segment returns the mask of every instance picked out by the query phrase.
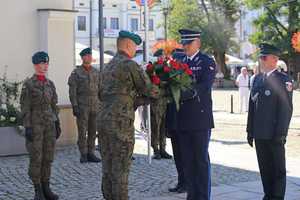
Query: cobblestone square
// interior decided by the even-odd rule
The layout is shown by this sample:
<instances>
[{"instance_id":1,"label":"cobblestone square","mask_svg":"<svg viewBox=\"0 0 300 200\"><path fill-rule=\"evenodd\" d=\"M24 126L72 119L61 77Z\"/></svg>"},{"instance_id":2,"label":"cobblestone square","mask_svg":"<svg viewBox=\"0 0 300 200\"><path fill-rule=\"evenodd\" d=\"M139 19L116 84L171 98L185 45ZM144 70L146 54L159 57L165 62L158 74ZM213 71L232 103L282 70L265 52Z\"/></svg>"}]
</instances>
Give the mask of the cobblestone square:
<instances>
[{"instance_id":1,"label":"cobblestone square","mask_svg":"<svg viewBox=\"0 0 300 200\"><path fill-rule=\"evenodd\" d=\"M231 93L236 97L238 93L234 90L227 91L221 90L217 90L213 92L215 104L214 102L216 128L213 131L210 147L210 152L212 167L213 200L224 199L230 200L220 191L234 192L236 187L242 191L238 194L248 196L244 189L237 186L241 185L251 183L257 186L260 180L256 158L255 151L247 145L245 137L246 114L229 114L230 107L227 98ZM79 164L79 153L76 146L71 146L57 149L56 156L53 167L52 182L53 188L60 196L62 200L98 200L103 199L100 188L101 174L101 164ZM168 192L168 188L175 185L177 180L175 166L172 160L153 160L151 165L148 164L147 155L147 143L140 134L136 135L135 155L130 176L129 194L131 200L154 199L184 199L184 195L174 195ZM33 196L33 189L27 174L28 157L26 155L14 157L0 157L0 200L30 200ZM300 128L299 123L300 113L299 108L300 96L299 92L295 92L294 103L294 114L287 145L287 163L289 182L294 179L293 190L288 189L289 200L299 200L300 196L292 198L293 195L297 195L296 191L300 191L300 174L299 170L300 158ZM254 200L256 200L261 193L256 194L251 194ZM170 140L168 140L167 150L171 152Z\"/></svg>"}]
</instances>

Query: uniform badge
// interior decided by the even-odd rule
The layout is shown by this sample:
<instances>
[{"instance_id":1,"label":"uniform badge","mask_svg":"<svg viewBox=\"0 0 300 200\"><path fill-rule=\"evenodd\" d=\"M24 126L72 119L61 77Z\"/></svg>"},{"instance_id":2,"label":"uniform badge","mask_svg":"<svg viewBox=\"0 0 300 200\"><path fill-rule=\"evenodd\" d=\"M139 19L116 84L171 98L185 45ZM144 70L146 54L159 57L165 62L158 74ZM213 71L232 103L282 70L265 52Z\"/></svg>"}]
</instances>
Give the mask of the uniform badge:
<instances>
[{"instance_id":1,"label":"uniform badge","mask_svg":"<svg viewBox=\"0 0 300 200\"><path fill-rule=\"evenodd\" d=\"M293 88L293 86L291 82L286 82L285 85L286 83L286 88L288 92L292 92Z\"/></svg>"},{"instance_id":2,"label":"uniform badge","mask_svg":"<svg viewBox=\"0 0 300 200\"><path fill-rule=\"evenodd\" d=\"M266 96L270 96L271 95L271 91L269 90L265 90L265 94Z\"/></svg>"}]
</instances>

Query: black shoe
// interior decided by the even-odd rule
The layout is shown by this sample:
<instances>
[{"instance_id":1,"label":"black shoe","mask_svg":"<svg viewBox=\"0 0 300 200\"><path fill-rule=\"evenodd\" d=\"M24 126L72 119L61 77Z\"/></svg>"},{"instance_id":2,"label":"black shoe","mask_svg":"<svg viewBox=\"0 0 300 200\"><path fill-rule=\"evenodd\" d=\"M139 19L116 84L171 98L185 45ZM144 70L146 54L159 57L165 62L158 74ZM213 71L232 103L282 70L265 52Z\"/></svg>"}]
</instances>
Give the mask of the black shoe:
<instances>
[{"instance_id":1,"label":"black shoe","mask_svg":"<svg viewBox=\"0 0 300 200\"><path fill-rule=\"evenodd\" d=\"M57 200L59 199L58 195L54 193L51 191L49 182L43 182L42 185L43 190L46 200Z\"/></svg>"},{"instance_id":2,"label":"black shoe","mask_svg":"<svg viewBox=\"0 0 300 200\"><path fill-rule=\"evenodd\" d=\"M81 155L80 159L80 163L87 163L88 162L87 155L85 154L83 155Z\"/></svg>"},{"instance_id":3,"label":"black shoe","mask_svg":"<svg viewBox=\"0 0 300 200\"><path fill-rule=\"evenodd\" d=\"M154 151L154 154L153 159L161 160L159 159L161 159L161 155L158 151Z\"/></svg>"},{"instance_id":4,"label":"black shoe","mask_svg":"<svg viewBox=\"0 0 300 200\"><path fill-rule=\"evenodd\" d=\"M181 185L178 185L177 183L176 187L172 188L169 188L169 192L173 192L182 193L186 192L186 190L185 186Z\"/></svg>"},{"instance_id":5,"label":"black shoe","mask_svg":"<svg viewBox=\"0 0 300 200\"><path fill-rule=\"evenodd\" d=\"M269 195L265 195L262 200L271 200L271 197Z\"/></svg>"},{"instance_id":6,"label":"black shoe","mask_svg":"<svg viewBox=\"0 0 300 200\"><path fill-rule=\"evenodd\" d=\"M165 150L161 150L160 154L162 159L172 159L172 156L168 154Z\"/></svg>"},{"instance_id":7,"label":"black shoe","mask_svg":"<svg viewBox=\"0 0 300 200\"><path fill-rule=\"evenodd\" d=\"M187 192L186 187L182 186L177 189L177 193L183 193Z\"/></svg>"},{"instance_id":8,"label":"black shoe","mask_svg":"<svg viewBox=\"0 0 300 200\"><path fill-rule=\"evenodd\" d=\"M92 162L97 163L101 162L101 159L97 157L93 154L88 154L87 157L88 162Z\"/></svg>"},{"instance_id":9,"label":"black shoe","mask_svg":"<svg viewBox=\"0 0 300 200\"><path fill-rule=\"evenodd\" d=\"M34 200L46 200L46 198L45 198L41 184L36 184L35 183L34 188L35 193Z\"/></svg>"}]
</instances>

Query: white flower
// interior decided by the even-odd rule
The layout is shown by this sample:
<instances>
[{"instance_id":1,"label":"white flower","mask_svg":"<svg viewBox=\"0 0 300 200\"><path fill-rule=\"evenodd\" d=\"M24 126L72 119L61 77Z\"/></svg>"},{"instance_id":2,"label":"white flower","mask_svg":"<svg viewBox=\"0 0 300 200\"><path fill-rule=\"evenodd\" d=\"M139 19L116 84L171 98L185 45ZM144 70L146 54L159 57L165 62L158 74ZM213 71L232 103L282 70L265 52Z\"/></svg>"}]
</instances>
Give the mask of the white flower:
<instances>
[{"instance_id":1,"label":"white flower","mask_svg":"<svg viewBox=\"0 0 300 200\"><path fill-rule=\"evenodd\" d=\"M16 101L13 105L14 108L18 108L19 106L19 105Z\"/></svg>"},{"instance_id":2,"label":"white flower","mask_svg":"<svg viewBox=\"0 0 300 200\"><path fill-rule=\"evenodd\" d=\"M5 121L6 120L5 116L1 115L0 120L1 121Z\"/></svg>"},{"instance_id":3,"label":"white flower","mask_svg":"<svg viewBox=\"0 0 300 200\"><path fill-rule=\"evenodd\" d=\"M22 126L18 126L18 128L21 132L22 131L26 129Z\"/></svg>"},{"instance_id":4,"label":"white flower","mask_svg":"<svg viewBox=\"0 0 300 200\"><path fill-rule=\"evenodd\" d=\"M15 122L16 121L16 117L10 117L10 122Z\"/></svg>"},{"instance_id":5,"label":"white flower","mask_svg":"<svg viewBox=\"0 0 300 200\"><path fill-rule=\"evenodd\" d=\"M2 104L1 107L2 109L7 110L7 105L6 104Z\"/></svg>"}]
</instances>

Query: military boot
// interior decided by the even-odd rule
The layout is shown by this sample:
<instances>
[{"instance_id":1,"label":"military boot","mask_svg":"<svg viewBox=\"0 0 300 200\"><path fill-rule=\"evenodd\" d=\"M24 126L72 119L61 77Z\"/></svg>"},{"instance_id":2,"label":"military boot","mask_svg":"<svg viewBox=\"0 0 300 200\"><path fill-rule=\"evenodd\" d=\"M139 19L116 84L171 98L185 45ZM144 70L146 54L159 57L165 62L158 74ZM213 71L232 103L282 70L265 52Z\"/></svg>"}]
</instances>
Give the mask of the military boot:
<instances>
[{"instance_id":1,"label":"military boot","mask_svg":"<svg viewBox=\"0 0 300 200\"><path fill-rule=\"evenodd\" d=\"M161 160L159 159L161 159L161 155L159 150L154 150L154 154L153 159Z\"/></svg>"},{"instance_id":2,"label":"military boot","mask_svg":"<svg viewBox=\"0 0 300 200\"><path fill-rule=\"evenodd\" d=\"M80 158L80 163L87 163L88 161L87 154L82 154Z\"/></svg>"},{"instance_id":3,"label":"military boot","mask_svg":"<svg viewBox=\"0 0 300 200\"><path fill-rule=\"evenodd\" d=\"M87 158L88 162L92 162L97 163L101 162L101 159L95 156L94 154L90 153L88 155L87 153Z\"/></svg>"},{"instance_id":4,"label":"military boot","mask_svg":"<svg viewBox=\"0 0 300 200\"><path fill-rule=\"evenodd\" d=\"M34 187L35 194L34 199L35 200L46 200L45 198L41 184L35 184Z\"/></svg>"},{"instance_id":5,"label":"military boot","mask_svg":"<svg viewBox=\"0 0 300 200\"><path fill-rule=\"evenodd\" d=\"M42 184L42 188L45 196L46 198L46 200L57 200L59 199L58 195L54 193L51 191L49 182L43 182Z\"/></svg>"},{"instance_id":6,"label":"military boot","mask_svg":"<svg viewBox=\"0 0 300 200\"><path fill-rule=\"evenodd\" d=\"M172 157L173 156L169 155L164 149L160 151L161 158L164 159L172 159Z\"/></svg>"}]
</instances>

